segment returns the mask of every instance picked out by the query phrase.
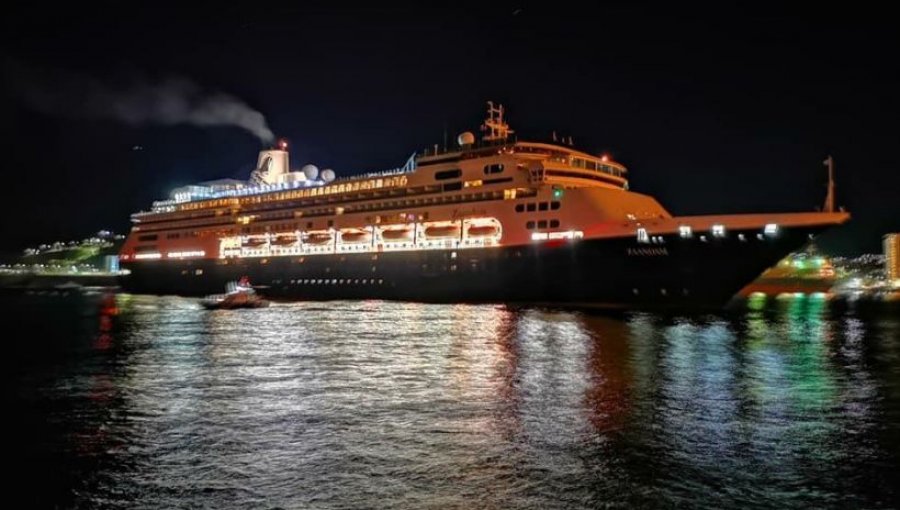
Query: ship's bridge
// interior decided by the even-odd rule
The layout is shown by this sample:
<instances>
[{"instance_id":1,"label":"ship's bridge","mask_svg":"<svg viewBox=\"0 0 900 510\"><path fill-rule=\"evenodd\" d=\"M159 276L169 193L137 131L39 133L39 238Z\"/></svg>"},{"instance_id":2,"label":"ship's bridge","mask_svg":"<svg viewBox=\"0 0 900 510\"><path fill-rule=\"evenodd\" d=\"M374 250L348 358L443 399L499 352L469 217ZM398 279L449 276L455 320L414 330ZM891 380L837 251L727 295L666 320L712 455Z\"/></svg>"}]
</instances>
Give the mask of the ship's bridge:
<instances>
[{"instance_id":1,"label":"ship's bridge","mask_svg":"<svg viewBox=\"0 0 900 510\"><path fill-rule=\"evenodd\" d=\"M496 106L488 101L488 115L480 129L486 134L478 141L472 132L461 133L458 138L458 147L439 149L439 145L416 156L416 164L421 167L477 158L489 158L501 155L516 158L520 169L527 170L531 184L569 188L584 187L599 187L628 190L625 166L611 160L608 155L593 155L575 150L570 136L567 144L558 142L555 133L553 143L519 141L503 118L504 112L502 105Z\"/></svg>"},{"instance_id":2,"label":"ship's bridge","mask_svg":"<svg viewBox=\"0 0 900 510\"><path fill-rule=\"evenodd\" d=\"M628 182L626 178L627 169L622 165L613 161L607 156L595 156L568 148L552 144L527 142L517 142L511 147L518 159L530 160L528 167L532 182L543 183L565 187L586 187L595 186L628 189Z\"/></svg>"},{"instance_id":3,"label":"ship's bridge","mask_svg":"<svg viewBox=\"0 0 900 510\"><path fill-rule=\"evenodd\" d=\"M514 141L513 140L483 142L450 150L441 150L436 147L417 155L417 163L419 167L456 161L505 155L514 157L519 163L519 167L528 171L531 183L539 185L544 184L567 188L584 187L602 187L628 190L627 170L624 166L605 155L596 156L556 143Z\"/></svg>"}]
</instances>

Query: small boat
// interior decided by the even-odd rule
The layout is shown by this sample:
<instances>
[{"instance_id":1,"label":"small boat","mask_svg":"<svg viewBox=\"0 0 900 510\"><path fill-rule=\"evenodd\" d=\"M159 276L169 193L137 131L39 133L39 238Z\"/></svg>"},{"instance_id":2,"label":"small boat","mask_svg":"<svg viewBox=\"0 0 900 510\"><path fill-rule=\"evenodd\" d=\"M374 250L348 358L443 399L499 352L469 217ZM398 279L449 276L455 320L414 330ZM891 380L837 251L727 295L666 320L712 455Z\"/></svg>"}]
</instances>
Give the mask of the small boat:
<instances>
[{"instance_id":1,"label":"small boat","mask_svg":"<svg viewBox=\"0 0 900 510\"><path fill-rule=\"evenodd\" d=\"M384 240L389 242L394 241L403 241L413 239L413 231L411 227L394 227L392 228L385 228L381 231L381 235Z\"/></svg>"},{"instance_id":2,"label":"small boat","mask_svg":"<svg viewBox=\"0 0 900 510\"><path fill-rule=\"evenodd\" d=\"M346 230L341 232L341 241L344 243L358 243L369 242L371 239L371 235L368 231L360 230Z\"/></svg>"},{"instance_id":3,"label":"small boat","mask_svg":"<svg viewBox=\"0 0 900 510\"><path fill-rule=\"evenodd\" d=\"M229 282L226 286L227 293L208 296L201 301L202 306L208 309L261 308L268 307L270 303L258 295L250 284L248 279L245 277L238 282Z\"/></svg>"},{"instance_id":4,"label":"small boat","mask_svg":"<svg viewBox=\"0 0 900 510\"><path fill-rule=\"evenodd\" d=\"M327 244L333 241L333 235L328 232L310 232L305 240L306 244L317 245L322 245Z\"/></svg>"},{"instance_id":5,"label":"small boat","mask_svg":"<svg viewBox=\"0 0 900 510\"><path fill-rule=\"evenodd\" d=\"M296 244L299 238L294 234L279 234L272 243L277 246L288 246Z\"/></svg>"},{"instance_id":6,"label":"small boat","mask_svg":"<svg viewBox=\"0 0 900 510\"><path fill-rule=\"evenodd\" d=\"M255 248L260 246L266 243L266 238L256 237L254 238L249 238L242 243L242 246L246 248Z\"/></svg>"},{"instance_id":7,"label":"small boat","mask_svg":"<svg viewBox=\"0 0 900 510\"><path fill-rule=\"evenodd\" d=\"M467 235L470 237L483 237L496 235L498 232L498 228L493 225L472 225L467 230Z\"/></svg>"},{"instance_id":8,"label":"small boat","mask_svg":"<svg viewBox=\"0 0 900 510\"><path fill-rule=\"evenodd\" d=\"M443 225L439 226L430 226L425 229L425 236L432 239L441 238L454 238L459 237L460 231L459 225Z\"/></svg>"}]
</instances>

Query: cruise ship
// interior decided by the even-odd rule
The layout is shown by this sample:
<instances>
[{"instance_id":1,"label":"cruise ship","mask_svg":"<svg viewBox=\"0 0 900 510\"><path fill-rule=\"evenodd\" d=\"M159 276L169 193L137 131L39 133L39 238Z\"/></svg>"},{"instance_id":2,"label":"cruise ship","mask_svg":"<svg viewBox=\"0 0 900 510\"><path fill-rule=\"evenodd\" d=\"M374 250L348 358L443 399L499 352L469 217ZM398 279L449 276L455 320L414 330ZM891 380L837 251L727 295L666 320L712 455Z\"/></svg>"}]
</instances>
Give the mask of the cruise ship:
<instances>
[{"instance_id":1,"label":"cruise ship","mask_svg":"<svg viewBox=\"0 0 900 510\"><path fill-rule=\"evenodd\" d=\"M614 308L668 306L720 307L762 272L824 230L849 220L845 212L765 213L729 215L674 216L650 196L628 190L628 169L608 157L575 150L571 143L520 141L504 118L504 109L489 102L480 137L470 132L460 134L454 147L435 147L413 155L398 169L343 178L310 165L292 171L285 141L261 152L248 181L222 180L183 187L173 191L170 199L154 202L151 209L133 214L133 227L120 252L124 289L138 293L197 295L219 292L227 282L248 277L267 298L302 300L377 299L435 302L505 302Z\"/></svg>"}]
</instances>

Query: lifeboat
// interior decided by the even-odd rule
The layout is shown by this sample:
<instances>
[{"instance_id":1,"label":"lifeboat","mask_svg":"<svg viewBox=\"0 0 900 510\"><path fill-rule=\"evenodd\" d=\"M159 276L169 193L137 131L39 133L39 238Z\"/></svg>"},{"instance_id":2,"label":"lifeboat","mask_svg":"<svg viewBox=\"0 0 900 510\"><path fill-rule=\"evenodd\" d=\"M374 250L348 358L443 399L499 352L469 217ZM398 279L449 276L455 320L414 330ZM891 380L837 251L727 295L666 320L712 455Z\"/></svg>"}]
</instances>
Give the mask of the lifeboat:
<instances>
[{"instance_id":1,"label":"lifeboat","mask_svg":"<svg viewBox=\"0 0 900 510\"><path fill-rule=\"evenodd\" d=\"M440 226L430 226L426 228L424 232L426 237L434 239L437 238L452 238L459 237L460 233L460 229L459 225L444 225Z\"/></svg>"},{"instance_id":2,"label":"lifeboat","mask_svg":"<svg viewBox=\"0 0 900 510\"><path fill-rule=\"evenodd\" d=\"M312 233L308 234L306 241L307 244L317 245L321 245L330 243L333 239L332 234L327 232L319 232L317 233Z\"/></svg>"},{"instance_id":3,"label":"lifeboat","mask_svg":"<svg viewBox=\"0 0 900 510\"><path fill-rule=\"evenodd\" d=\"M483 237L492 236L496 235L499 231L498 227L493 225L474 225L467 228L467 233L468 237Z\"/></svg>"},{"instance_id":4,"label":"lifeboat","mask_svg":"<svg viewBox=\"0 0 900 510\"><path fill-rule=\"evenodd\" d=\"M371 238L370 232L362 230L350 230L346 231L342 231L341 236L341 241L345 243L361 243L368 242Z\"/></svg>"},{"instance_id":5,"label":"lifeboat","mask_svg":"<svg viewBox=\"0 0 900 510\"><path fill-rule=\"evenodd\" d=\"M266 243L266 239L261 237L256 237L252 238L248 238L247 240L243 241L242 246L248 248L256 248Z\"/></svg>"},{"instance_id":6,"label":"lifeboat","mask_svg":"<svg viewBox=\"0 0 900 510\"><path fill-rule=\"evenodd\" d=\"M396 227L394 228L387 228L382 230L381 233L382 238L386 241L400 241L411 240L413 236L413 230L409 227Z\"/></svg>"},{"instance_id":7,"label":"lifeboat","mask_svg":"<svg viewBox=\"0 0 900 510\"><path fill-rule=\"evenodd\" d=\"M271 243L278 246L287 246L292 245L297 243L298 237L294 234L281 234L276 237L276 239Z\"/></svg>"}]
</instances>

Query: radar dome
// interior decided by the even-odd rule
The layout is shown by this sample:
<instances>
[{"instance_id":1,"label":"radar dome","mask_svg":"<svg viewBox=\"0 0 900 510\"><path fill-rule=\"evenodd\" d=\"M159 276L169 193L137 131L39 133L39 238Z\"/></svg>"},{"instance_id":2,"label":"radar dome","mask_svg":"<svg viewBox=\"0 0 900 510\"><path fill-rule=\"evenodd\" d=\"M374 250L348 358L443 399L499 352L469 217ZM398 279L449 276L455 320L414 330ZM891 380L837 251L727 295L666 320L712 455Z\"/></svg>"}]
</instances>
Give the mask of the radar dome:
<instances>
[{"instance_id":1,"label":"radar dome","mask_svg":"<svg viewBox=\"0 0 900 510\"><path fill-rule=\"evenodd\" d=\"M311 164L306 164L308 165L303 166L301 170L305 176L309 180L314 180L318 177L319 171L316 166Z\"/></svg>"},{"instance_id":2,"label":"radar dome","mask_svg":"<svg viewBox=\"0 0 900 510\"><path fill-rule=\"evenodd\" d=\"M460 146L471 145L475 143L475 137L473 133L469 132L462 132L458 137L457 141Z\"/></svg>"},{"instance_id":3,"label":"radar dome","mask_svg":"<svg viewBox=\"0 0 900 510\"><path fill-rule=\"evenodd\" d=\"M334 180L335 178L335 174L333 170L329 169L324 169L321 174L322 180L326 182L330 182Z\"/></svg>"}]
</instances>

